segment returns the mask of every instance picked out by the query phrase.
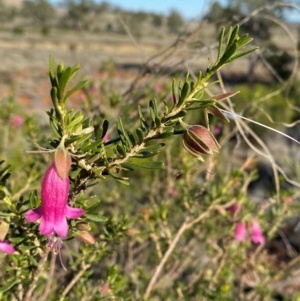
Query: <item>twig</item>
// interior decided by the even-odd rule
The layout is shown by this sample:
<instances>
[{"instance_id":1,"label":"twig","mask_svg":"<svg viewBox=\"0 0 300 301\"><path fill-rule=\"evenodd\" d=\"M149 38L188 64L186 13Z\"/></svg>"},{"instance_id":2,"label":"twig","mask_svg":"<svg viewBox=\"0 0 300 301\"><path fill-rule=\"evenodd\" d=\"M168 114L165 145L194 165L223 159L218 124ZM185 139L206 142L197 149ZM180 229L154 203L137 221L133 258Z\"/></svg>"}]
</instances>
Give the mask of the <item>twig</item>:
<instances>
[{"instance_id":1,"label":"twig","mask_svg":"<svg viewBox=\"0 0 300 301\"><path fill-rule=\"evenodd\" d=\"M162 270L166 262L173 251L182 235L185 231L187 228L189 224L186 220L181 226L173 240L156 269L156 270L151 279L147 287L144 297L146 299L148 298L158 277Z\"/></svg>"},{"instance_id":2,"label":"twig","mask_svg":"<svg viewBox=\"0 0 300 301\"><path fill-rule=\"evenodd\" d=\"M81 269L76 275L69 283L63 291L61 296L59 300L62 301L64 300L64 298L69 292L73 287L80 279L83 275L91 266L91 264L83 264L82 268ZM94 252L94 255L91 256L89 260L91 262L93 261L96 255Z\"/></svg>"},{"instance_id":3,"label":"twig","mask_svg":"<svg viewBox=\"0 0 300 301\"><path fill-rule=\"evenodd\" d=\"M53 277L55 269L56 255L53 253L51 253L50 268L50 269L46 285L41 301L46 301L48 300L48 296L51 291L51 287L52 283L54 277Z\"/></svg>"},{"instance_id":4,"label":"twig","mask_svg":"<svg viewBox=\"0 0 300 301\"><path fill-rule=\"evenodd\" d=\"M41 258L37 268L33 274L33 278L31 283L27 291L23 300L24 301L31 301L32 294L37 285L40 275L43 271L46 260L47 262L48 253L49 255L49 250L45 249L44 253Z\"/></svg>"}]
</instances>

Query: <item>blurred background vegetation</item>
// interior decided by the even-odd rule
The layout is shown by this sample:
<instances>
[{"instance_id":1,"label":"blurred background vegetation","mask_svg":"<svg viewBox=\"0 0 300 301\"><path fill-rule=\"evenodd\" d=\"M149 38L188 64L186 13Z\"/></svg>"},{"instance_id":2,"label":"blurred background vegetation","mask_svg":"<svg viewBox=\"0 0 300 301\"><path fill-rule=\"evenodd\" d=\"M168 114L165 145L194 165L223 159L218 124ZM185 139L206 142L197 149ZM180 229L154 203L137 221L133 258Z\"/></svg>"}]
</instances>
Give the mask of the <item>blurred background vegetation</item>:
<instances>
[{"instance_id":1,"label":"blurred background vegetation","mask_svg":"<svg viewBox=\"0 0 300 301\"><path fill-rule=\"evenodd\" d=\"M95 245L86 245L76 239L67 242L64 257L68 264L68 272L63 271L53 255L38 281L37 286L29 300L283 300L300 300L300 273L299 190L300 184L299 145L261 126L244 121L241 125L232 118L229 124L212 117L210 126L222 147L220 154L201 163L187 153L182 147L180 136L172 136L158 158L166 163L162 171L135 170L130 176L130 186L124 186L109 177L87 188L84 198L101 201L92 213L108 218L105 222L92 224L91 232L97 241ZM14 201L29 198L35 189L39 194L41 178L53 158L47 154L29 154L25 151L35 149L34 142L46 148L52 135L45 111L51 107L49 92L50 86L47 72L50 53L67 65L80 63L82 67L75 80L90 79L90 84L70 99L70 107L82 111L100 126L105 118L110 121L108 135L111 140L115 137L117 118L121 116L128 129L137 127L137 104L146 107L150 99L171 104L171 79L182 80L188 71L193 79L199 71L205 72L209 58L216 59L216 47L220 28L240 24L241 31L254 38L253 45L259 46L259 50L225 67L214 77L221 83L207 88L207 96L236 91L240 91L229 103L225 101L220 105L229 110L229 104L239 114L289 134L299 141L300 97L299 78L300 22L290 23L286 16L299 8L299 1L290 2L231 0L224 7L217 2L210 3L198 18L187 20L176 9L165 15L142 11L126 11L107 2L65 0L56 6L46 0L24 1L0 0L0 126L0 161L5 159L12 173L6 188ZM248 241L240 243L234 240L234 231L237 221L257 219L265 234L266 244L257 246ZM1 274L1 299L6 300L23 300L20 286L12 294L3 270ZM189 115L185 122L192 124L204 124L204 117L197 112ZM28 265L3 257L2 263L9 270L14 265ZM237 203L240 209L234 213L228 208ZM186 222L187 215L198 222L192 225ZM15 124L16 116L22 117L23 122ZM154 274L159 266L160 274Z\"/></svg>"}]
</instances>

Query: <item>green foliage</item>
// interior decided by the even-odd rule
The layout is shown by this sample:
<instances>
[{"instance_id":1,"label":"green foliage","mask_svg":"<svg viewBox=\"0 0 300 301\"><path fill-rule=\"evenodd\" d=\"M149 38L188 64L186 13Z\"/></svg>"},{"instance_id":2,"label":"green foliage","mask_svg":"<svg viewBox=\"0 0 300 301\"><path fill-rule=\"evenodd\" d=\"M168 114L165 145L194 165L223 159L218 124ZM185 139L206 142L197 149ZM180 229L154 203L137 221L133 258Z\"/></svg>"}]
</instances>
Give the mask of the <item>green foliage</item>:
<instances>
[{"instance_id":1,"label":"green foliage","mask_svg":"<svg viewBox=\"0 0 300 301\"><path fill-rule=\"evenodd\" d=\"M188 73L184 78L162 86L160 92L154 93L150 85L138 102L126 103L119 92L110 84L116 69L111 60L101 66L107 76L98 91L106 96L102 102L95 102L92 96L93 82L83 80L76 84L71 83L79 69L79 65L65 67L63 63L56 64L53 56L50 57L49 70L53 108L48 111L49 126L47 134L41 129L39 122L24 116L24 126L12 129L11 117L19 111L12 97L4 100L1 112L0 177L0 222L9 225L5 239L13 245L17 252L3 258L0 290L1 300L106 300L232 300L237 292L244 298L245 283L239 279L246 278L247 270L259 276L260 284L252 290L256 299L270 297L269 279L278 271L276 265L272 266L267 251L261 252L263 246L252 246L249 237L243 243L233 239L235 226L240 221L244 221L249 227L254 219L260 222L266 238L272 238L284 217L292 214L292 208L281 202L269 202L262 204L255 204L249 200L246 188L255 173L245 167L248 159L233 166L224 153L208 158L209 167L201 163L184 151L180 141L186 130L183 121L195 116L205 116L201 121L213 138L213 131L209 121L218 119L222 122L227 120L221 109L221 101L236 94L226 93L208 96L208 90L215 82L210 81L217 71L234 60L254 51L255 47L244 49L251 41L247 34L239 36L239 27L235 26L227 32L223 29L220 34L215 61L210 63L205 71L192 78ZM68 271L63 271L54 253L49 252L47 238L40 234L38 223L28 223L23 216L30 209L40 205L39 187L46 165L52 161L46 153L55 151L57 147L63 148L72 158L70 174L71 187L68 201L71 206L83 208L86 213L79 219L68 221L69 229L61 254ZM71 108L69 101L81 89L86 97L83 108L76 111ZM26 154L24 150L33 144L51 146L50 150L41 147L36 151L44 154ZM290 271L288 267L281 270L281 277L286 277ZM294 191L284 190L282 197L293 195ZM233 213L230 208L237 203L239 210ZM18 146L11 147L19 132ZM19 154L12 158L12 147Z\"/></svg>"}]
</instances>

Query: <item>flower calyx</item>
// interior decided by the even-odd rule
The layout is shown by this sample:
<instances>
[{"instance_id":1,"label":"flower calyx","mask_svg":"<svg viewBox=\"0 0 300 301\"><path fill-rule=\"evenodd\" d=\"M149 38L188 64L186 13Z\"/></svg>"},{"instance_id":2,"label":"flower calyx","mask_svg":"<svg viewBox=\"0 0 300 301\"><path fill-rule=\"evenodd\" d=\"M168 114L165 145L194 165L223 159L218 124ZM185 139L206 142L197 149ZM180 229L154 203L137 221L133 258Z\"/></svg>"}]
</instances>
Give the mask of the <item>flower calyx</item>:
<instances>
[{"instance_id":1,"label":"flower calyx","mask_svg":"<svg viewBox=\"0 0 300 301\"><path fill-rule=\"evenodd\" d=\"M184 147L188 152L199 160L203 161L201 154L209 155L213 155L213 152L219 152L220 146L217 141L213 134L205 127L200 125L192 125L187 127L186 131L183 135L182 142Z\"/></svg>"}]
</instances>

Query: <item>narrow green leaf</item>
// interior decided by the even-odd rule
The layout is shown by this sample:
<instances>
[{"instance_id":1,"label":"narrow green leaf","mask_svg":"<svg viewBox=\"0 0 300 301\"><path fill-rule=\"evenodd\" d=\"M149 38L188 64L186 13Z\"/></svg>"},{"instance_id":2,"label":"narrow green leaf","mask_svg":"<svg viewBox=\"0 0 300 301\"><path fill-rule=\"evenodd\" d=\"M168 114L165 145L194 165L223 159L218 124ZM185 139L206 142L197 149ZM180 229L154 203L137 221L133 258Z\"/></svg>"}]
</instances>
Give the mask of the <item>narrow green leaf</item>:
<instances>
[{"instance_id":1,"label":"narrow green leaf","mask_svg":"<svg viewBox=\"0 0 300 301\"><path fill-rule=\"evenodd\" d=\"M183 105L182 104L186 98L186 97L190 90L190 87L188 82L185 82L181 90L180 97L179 95L179 100L177 104L177 106Z\"/></svg>"},{"instance_id":2,"label":"narrow green leaf","mask_svg":"<svg viewBox=\"0 0 300 301\"><path fill-rule=\"evenodd\" d=\"M102 139L103 139L107 132L109 127L109 121L105 119L103 122L102 127L103 131L102 132Z\"/></svg>"},{"instance_id":3,"label":"narrow green leaf","mask_svg":"<svg viewBox=\"0 0 300 301\"><path fill-rule=\"evenodd\" d=\"M141 129L145 132L149 130L149 126L146 121L142 113L141 108L142 107L138 106L138 111L141 124Z\"/></svg>"},{"instance_id":4,"label":"narrow green leaf","mask_svg":"<svg viewBox=\"0 0 300 301\"><path fill-rule=\"evenodd\" d=\"M118 132L123 145L126 149L127 150L131 149L132 146L131 141L126 131L125 130L123 123L121 118L119 116L118 121L117 130Z\"/></svg>"},{"instance_id":5,"label":"narrow green leaf","mask_svg":"<svg viewBox=\"0 0 300 301\"><path fill-rule=\"evenodd\" d=\"M233 30L229 38L229 40L227 44L227 47L225 48L228 48L232 46L236 41L238 37L239 27L240 26L236 25Z\"/></svg>"},{"instance_id":6,"label":"narrow green leaf","mask_svg":"<svg viewBox=\"0 0 300 301\"><path fill-rule=\"evenodd\" d=\"M155 120L156 116L155 111L154 104L152 100L150 100L149 104L150 114L152 121L153 125L155 124Z\"/></svg>"},{"instance_id":7,"label":"narrow green leaf","mask_svg":"<svg viewBox=\"0 0 300 301\"><path fill-rule=\"evenodd\" d=\"M175 80L173 77L172 84L172 91L173 103L175 107L177 104L177 99L175 89Z\"/></svg>"},{"instance_id":8,"label":"narrow green leaf","mask_svg":"<svg viewBox=\"0 0 300 301\"><path fill-rule=\"evenodd\" d=\"M122 157L126 157L126 151L124 147L120 144L117 144L116 149L116 150Z\"/></svg>"},{"instance_id":9,"label":"narrow green leaf","mask_svg":"<svg viewBox=\"0 0 300 301\"><path fill-rule=\"evenodd\" d=\"M152 139L162 139L167 138L173 135L173 132L162 132L164 133L160 133L153 137Z\"/></svg>"},{"instance_id":10,"label":"narrow green leaf","mask_svg":"<svg viewBox=\"0 0 300 301\"><path fill-rule=\"evenodd\" d=\"M97 140L80 148L80 151L83 153L87 152L91 150L94 150L93 154L94 153L98 151L96 150L97 148L99 153L99 146L102 145L103 141L100 139L101 140Z\"/></svg>"},{"instance_id":11,"label":"narrow green leaf","mask_svg":"<svg viewBox=\"0 0 300 301\"><path fill-rule=\"evenodd\" d=\"M82 81L79 83L74 87L70 90L68 91L64 97L64 101L65 101L73 94L77 91L80 90L87 85L90 81L89 80L85 80L83 81Z\"/></svg>"},{"instance_id":12,"label":"narrow green leaf","mask_svg":"<svg viewBox=\"0 0 300 301\"><path fill-rule=\"evenodd\" d=\"M57 87L58 85L57 86L57 81L55 75L55 60L53 55L51 53L49 60L49 75L52 87Z\"/></svg>"},{"instance_id":13,"label":"narrow green leaf","mask_svg":"<svg viewBox=\"0 0 300 301\"><path fill-rule=\"evenodd\" d=\"M232 60L236 60L236 59L246 55L258 49L260 47L253 47L245 51L236 53L236 54L231 57L228 61L228 63L234 61Z\"/></svg>"},{"instance_id":14,"label":"narrow green leaf","mask_svg":"<svg viewBox=\"0 0 300 301\"><path fill-rule=\"evenodd\" d=\"M145 137L144 133L141 128L137 128L136 132L138 137L138 144L142 144L144 141L144 137Z\"/></svg>"},{"instance_id":15,"label":"narrow green leaf","mask_svg":"<svg viewBox=\"0 0 300 301\"><path fill-rule=\"evenodd\" d=\"M58 138L62 137L61 136L61 134L59 130L60 130L60 127L58 127L57 122L58 121L56 121L52 118L50 118L50 126L54 135Z\"/></svg>"},{"instance_id":16,"label":"narrow green leaf","mask_svg":"<svg viewBox=\"0 0 300 301\"><path fill-rule=\"evenodd\" d=\"M134 137L132 133L131 132L127 132L127 134L131 142L132 146L135 146L136 144L135 138Z\"/></svg>"},{"instance_id":17,"label":"narrow green leaf","mask_svg":"<svg viewBox=\"0 0 300 301\"><path fill-rule=\"evenodd\" d=\"M217 66L219 68L223 67L225 65L229 62L231 57L233 56L237 49L237 44L235 43L229 47L225 52L221 58Z\"/></svg>"},{"instance_id":18,"label":"narrow green leaf","mask_svg":"<svg viewBox=\"0 0 300 301\"><path fill-rule=\"evenodd\" d=\"M9 290L15 285L19 282L19 279L15 279L17 280L14 280L10 282L5 285L0 287L0 291L1 293L5 292Z\"/></svg>"},{"instance_id":19,"label":"narrow green leaf","mask_svg":"<svg viewBox=\"0 0 300 301\"><path fill-rule=\"evenodd\" d=\"M243 36L238 39L238 47L240 48L250 43L253 39L254 38L249 38L249 35L248 34L244 34Z\"/></svg>"},{"instance_id":20,"label":"narrow green leaf","mask_svg":"<svg viewBox=\"0 0 300 301\"><path fill-rule=\"evenodd\" d=\"M85 210L88 211L95 209L100 203L100 200L98 199Z\"/></svg>"},{"instance_id":21,"label":"narrow green leaf","mask_svg":"<svg viewBox=\"0 0 300 301\"><path fill-rule=\"evenodd\" d=\"M109 219L107 217L91 214L85 214L84 216L88 219L93 221L96 222L105 222Z\"/></svg>"},{"instance_id":22,"label":"narrow green leaf","mask_svg":"<svg viewBox=\"0 0 300 301\"><path fill-rule=\"evenodd\" d=\"M158 117L156 117L155 120L155 125L158 129L161 125L161 119Z\"/></svg>"},{"instance_id":23,"label":"narrow green leaf","mask_svg":"<svg viewBox=\"0 0 300 301\"><path fill-rule=\"evenodd\" d=\"M164 165L164 163L162 162L145 162L141 159L132 159L134 158L127 160L126 164L131 165L142 168L147 169L161 169Z\"/></svg>"},{"instance_id":24,"label":"narrow green leaf","mask_svg":"<svg viewBox=\"0 0 300 301\"><path fill-rule=\"evenodd\" d=\"M221 56L223 47L224 33L225 35L225 29L226 28L222 27L219 37L219 43L218 47L217 62L218 62Z\"/></svg>"},{"instance_id":25,"label":"narrow green leaf","mask_svg":"<svg viewBox=\"0 0 300 301\"><path fill-rule=\"evenodd\" d=\"M165 146L165 143L159 143L157 144L153 144L147 145L143 148L145 149L143 150L154 151L158 150Z\"/></svg>"},{"instance_id":26,"label":"narrow green leaf","mask_svg":"<svg viewBox=\"0 0 300 301\"><path fill-rule=\"evenodd\" d=\"M135 155L131 157L134 158L149 158L154 156L160 152L156 151L156 152L147 151L144 150L139 152Z\"/></svg>"}]
</instances>

